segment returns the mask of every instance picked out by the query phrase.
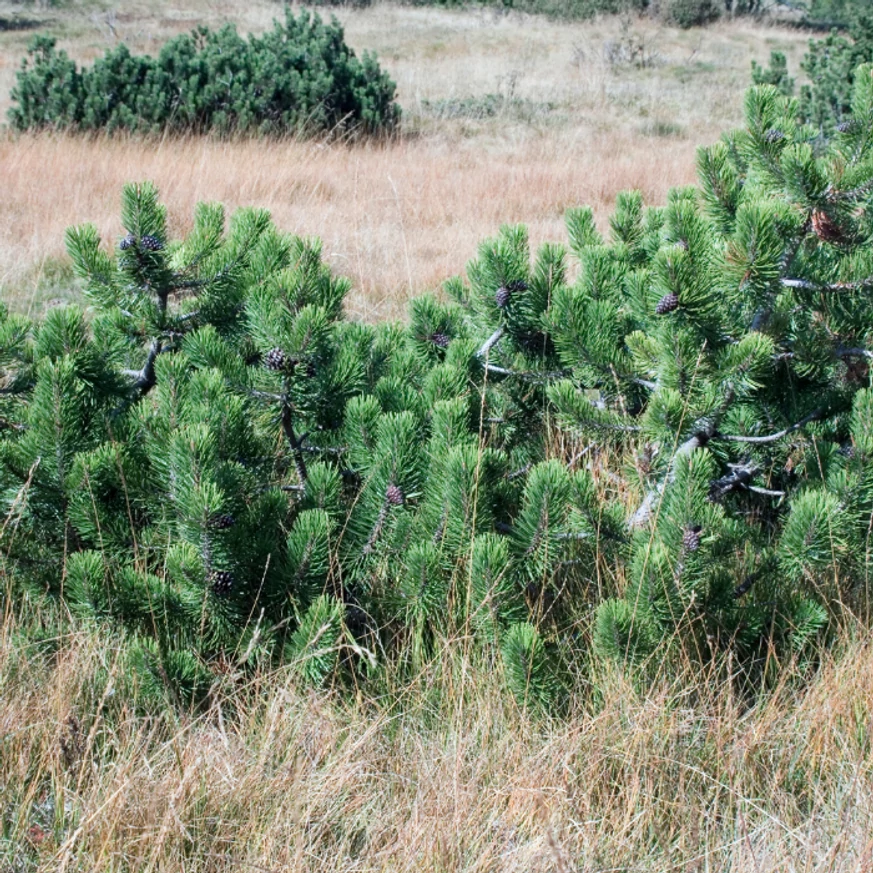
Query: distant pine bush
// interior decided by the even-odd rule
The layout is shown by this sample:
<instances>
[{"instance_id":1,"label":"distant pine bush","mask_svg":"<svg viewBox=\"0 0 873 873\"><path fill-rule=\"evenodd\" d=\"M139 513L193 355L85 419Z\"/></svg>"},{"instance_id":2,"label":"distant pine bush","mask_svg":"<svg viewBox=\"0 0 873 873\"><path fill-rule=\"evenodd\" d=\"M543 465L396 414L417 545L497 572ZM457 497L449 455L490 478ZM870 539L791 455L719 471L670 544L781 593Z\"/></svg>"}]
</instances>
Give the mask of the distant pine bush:
<instances>
[{"instance_id":1,"label":"distant pine bush","mask_svg":"<svg viewBox=\"0 0 873 873\"><path fill-rule=\"evenodd\" d=\"M288 9L284 21L262 36L241 37L230 24L215 32L203 27L170 40L156 57L134 55L122 44L82 70L48 36L37 36L30 45L12 90L13 106L8 115L13 126L20 130L47 128L144 132L254 132L262 134L309 134L341 129L373 134L391 132L399 121L400 109L395 100L395 84L367 52L359 59L345 43L342 26L334 19L328 24L304 11L297 17Z\"/></svg>"},{"instance_id":2,"label":"distant pine bush","mask_svg":"<svg viewBox=\"0 0 873 873\"><path fill-rule=\"evenodd\" d=\"M852 124L852 98L857 68L873 61L873 11L855 14L845 36L835 29L824 39L810 40L808 51L800 64L810 81L801 87L797 105L798 119L821 129L830 129ZM795 81L789 76L786 57L782 52L772 51L770 58L770 66L765 68L752 61L752 80L754 85L773 84L785 96L794 95Z\"/></svg>"}]
</instances>

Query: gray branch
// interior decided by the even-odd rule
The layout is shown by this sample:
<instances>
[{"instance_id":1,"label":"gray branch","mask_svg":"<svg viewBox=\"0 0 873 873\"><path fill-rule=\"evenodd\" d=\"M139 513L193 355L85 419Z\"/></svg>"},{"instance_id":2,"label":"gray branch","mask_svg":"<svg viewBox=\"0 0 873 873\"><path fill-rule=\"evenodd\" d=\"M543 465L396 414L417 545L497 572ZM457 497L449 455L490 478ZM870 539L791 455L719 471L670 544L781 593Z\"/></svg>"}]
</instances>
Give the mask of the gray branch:
<instances>
[{"instance_id":1,"label":"gray branch","mask_svg":"<svg viewBox=\"0 0 873 873\"><path fill-rule=\"evenodd\" d=\"M628 527L632 530L643 527L652 517L657 499L661 496L666 488L675 478L675 469L678 458L706 445L714 431L714 427L711 423L707 423L691 437L682 443L676 450L671 460L667 473L658 485L649 491L640 505L628 522Z\"/></svg>"},{"instance_id":2,"label":"gray branch","mask_svg":"<svg viewBox=\"0 0 873 873\"><path fill-rule=\"evenodd\" d=\"M477 357L486 357L491 350L500 340L504 334L505 328L501 326L486 340L477 352Z\"/></svg>"},{"instance_id":3,"label":"gray branch","mask_svg":"<svg viewBox=\"0 0 873 873\"><path fill-rule=\"evenodd\" d=\"M867 290L873 288L873 276L860 280L849 282L827 283L820 283L804 279L795 279L785 278L781 280L782 287L819 292L840 292L862 290Z\"/></svg>"},{"instance_id":4,"label":"gray branch","mask_svg":"<svg viewBox=\"0 0 873 873\"><path fill-rule=\"evenodd\" d=\"M156 381L155 366L156 357L164 351L161 340L157 339L151 343L147 358L141 370L137 371L128 370L124 370L123 374L134 379L133 388L144 395L154 387Z\"/></svg>"},{"instance_id":5,"label":"gray branch","mask_svg":"<svg viewBox=\"0 0 873 873\"><path fill-rule=\"evenodd\" d=\"M802 428L807 424L820 419L824 416L825 410L820 409L814 411L796 423L776 433L762 436L719 435L717 439L733 442L757 444L764 444L774 442Z\"/></svg>"}]
</instances>

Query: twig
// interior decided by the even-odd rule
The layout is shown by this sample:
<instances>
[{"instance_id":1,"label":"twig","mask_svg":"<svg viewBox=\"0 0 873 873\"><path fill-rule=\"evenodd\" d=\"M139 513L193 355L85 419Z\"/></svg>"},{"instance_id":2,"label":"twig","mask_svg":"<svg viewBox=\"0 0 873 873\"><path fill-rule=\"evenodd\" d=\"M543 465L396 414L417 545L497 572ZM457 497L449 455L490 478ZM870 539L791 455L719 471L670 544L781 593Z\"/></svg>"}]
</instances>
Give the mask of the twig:
<instances>
[{"instance_id":1,"label":"twig","mask_svg":"<svg viewBox=\"0 0 873 873\"><path fill-rule=\"evenodd\" d=\"M293 426L293 412L290 404L286 399L283 405L282 416L282 423L283 429L291 447L294 459L295 468L299 479L300 486L305 486L308 478L307 471L302 450L302 444L306 437L306 434L298 438L295 434Z\"/></svg>"},{"instance_id":2,"label":"twig","mask_svg":"<svg viewBox=\"0 0 873 873\"><path fill-rule=\"evenodd\" d=\"M826 410L818 409L808 415L796 423L776 433L764 436L717 435L717 438L724 441L757 444L762 444L774 442L793 432L797 431L807 424L820 419L824 416Z\"/></svg>"},{"instance_id":3,"label":"twig","mask_svg":"<svg viewBox=\"0 0 873 873\"><path fill-rule=\"evenodd\" d=\"M477 357L484 358L490 351L500 340L504 334L505 328L501 326L486 340L477 352Z\"/></svg>"},{"instance_id":4,"label":"twig","mask_svg":"<svg viewBox=\"0 0 873 873\"><path fill-rule=\"evenodd\" d=\"M868 278L851 282L825 283L820 283L809 280L785 278L781 280L782 287L819 292L838 292L858 290L867 290L873 287L873 276Z\"/></svg>"}]
</instances>

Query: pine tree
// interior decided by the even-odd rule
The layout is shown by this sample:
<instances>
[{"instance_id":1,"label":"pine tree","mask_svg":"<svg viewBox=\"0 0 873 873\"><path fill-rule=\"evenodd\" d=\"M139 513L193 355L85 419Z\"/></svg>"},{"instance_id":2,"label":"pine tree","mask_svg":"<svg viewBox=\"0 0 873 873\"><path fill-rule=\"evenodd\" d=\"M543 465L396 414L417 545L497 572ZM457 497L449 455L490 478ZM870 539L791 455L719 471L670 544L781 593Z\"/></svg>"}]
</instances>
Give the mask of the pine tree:
<instances>
[{"instance_id":1,"label":"pine tree","mask_svg":"<svg viewBox=\"0 0 873 873\"><path fill-rule=\"evenodd\" d=\"M546 710L563 697L571 673L566 664L590 638L593 655L643 666L678 654L705 663L727 651L751 666L769 653L807 652L838 609L866 610L873 508L873 392L870 388L873 159L873 67L855 75L852 127L823 142L819 130L797 123L797 105L772 86L754 88L746 98L747 126L698 153L700 187L674 190L663 207L646 208L638 192L620 195L606 237L584 207L567 213L569 247L548 243L532 257L524 228L504 227L445 291L413 302L408 324L357 325L342 314L349 282L330 273L317 242L281 235L263 211L242 210L226 225L221 207L201 204L188 237L173 241L154 187L130 184L121 197L124 234L108 251L90 226L69 230L66 242L91 309L55 308L38 324L0 312L0 481L5 509L4 548L13 589L46 592L74 613L128 630L130 663L147 698L167 696L191 706L212 686L262 663L287 663L304 682L379 681L385 670L416 671L453 638L474 641L523 705Z\"/></svg>"}]
</instances>

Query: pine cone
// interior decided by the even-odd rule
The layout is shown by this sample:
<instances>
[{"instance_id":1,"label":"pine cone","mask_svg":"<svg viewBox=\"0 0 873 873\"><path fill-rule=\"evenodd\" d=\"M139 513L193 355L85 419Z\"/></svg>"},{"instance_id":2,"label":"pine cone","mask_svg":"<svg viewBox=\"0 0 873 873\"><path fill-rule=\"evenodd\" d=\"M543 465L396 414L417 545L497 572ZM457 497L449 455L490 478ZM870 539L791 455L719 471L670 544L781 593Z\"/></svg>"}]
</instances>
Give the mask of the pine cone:
<instances>
[{"instance_id":1,"label":"pine cone","mask_svg":"<svg viewBox=\"0 0 873 873\"><path fill-rule=\"evenodd\" d=\"M397 506L404 504L405 497L401 488L393 484L386 489L386 499L389 504Z\"/></svg>"},{"instance_id":2,"label":"pine cone","mask_svg":"<svg viewBox=\"0 0 873 873\"><path fill-rule=\"evenodd\" d=\"M655 311L657 315L662 315L667 314L677 309L679 305L679 299L677 295L672 293L668 293L659 300L656 306Z\"/></svg>"},{"instance_id":3,"label":"pine cone","mask_svg":"<svg viewBox=\"0 0 873 873\"><path fill-rule=\"evenodd\" d=\"M153 252L163 250L164 246L161 240L157 237L153 235L145 235L141 237L140 244L143 250Z\"/></svg>"},{"instance_id":4,"label":"pine cone","mask_svg":"<svg viewBox=\"0 0 873 873\"><path fill-rule=\"evenodd\" d=\"M128 234L120 241L119 246L120 250L125 251L136 245L136 239L132 234Z\"/></svg>"},{"instance_id":5,"label":"pine cone","mask_svg":"<svg viewBox=\"0 0 873 873\"><path fill-rule=\"evenodd\" d=\"M780 130L771 128L767 132L765 136L766 142L771 144L779 142L785 138L785 134Z\"/></svg>"},{"instance_id":6,"label":"pine cone","mask_svg":"<svg viewBox=\"0 0 873 873\"><path fill-rule=\"evenodd\" d=\"M693 552L699 549L701 541L701 535L702 527L699 525L692 525L685 528L682 540L683 549L689 552Z\"/></svg>"},{"instance_id":7,"label":"pine cone","mask_svg":"<svg viewBox=\"0 0 873 873\"><path fill-rule=\"evenodd\" d=\"M858 126L857 122L853 120L847 120L836 125L836 131L843 134L855 132Z\"/></svg>"},{"instance_id":8,"label":"pine cone","mask_svg":"<svg viewBox=\"0 0 873 873\"><path fill-rule=\"evenodd\" d=\"M431 342L438 347L443 348L449 347L450 338L446 333L440 332L436 332L430 335Z\"/></svg>"},{"instance_id":9,"label":"pine cone","mask_svg":"<svg viewBox=\"0 0 873 873\"><path fill-rule=\"evenodd\" d=\"M839 243L844 241L845 237L841 229L832 218L823 209L815 209L812 214L811 219L813 231L821 241L829 243Z\"/></svg>"},{"instance_id":10,"label":"pine cone","mask_svg":"<svg viewBox=\"0 0 873 873\"><path fill-rule=\"evenodd\" d=\"M216 530L225 530L235 525L236 521L233 515L229 514L215 514L209 518L209 527Z\"/></svg>"},{"instance_id":11,"label":"pine cone","mask_svg":"<svg viewBox=\"0 0 873 873\"><path fill-rule=\"evenodd\" d=\"M495 301L498 307L502 309L507 306L513 294L522 292L528 290L528 285L524 280L516 279L506 283L499 288L495 294Z\"/></svg>"},{"instance_id":12,"label":"pine cone","mask_svg":"<svg viewBox=\"0 0 873 873\"><path fill-rule=\"evenodd\" d=\"M267 369L278 372L290 369L290 359L281 348L275 347L268 352L265 361L265 365Z\"/></svg>"},{"instance_id":13,"label":"pine cone","mask_svg":"<svg viewBox=\"0 0 873 873\"><path fill-rule=\"evenodd\" d=\"M854 459L856 454L855 447L849 443L844 443L838 450L838 454L850 460Z\"/></svg>"},{"instance_id":14,"label":"pine cone","mask_svg":"<svg viewBox=\"0 0 873 873\"><path fill-rule=\"evenodd\" d=\"M229 594L233 587L234 581L232 573L226 570L218 570L216 571L211 571L209 575L209 580L213 594L220 597Z\"/></svg>"}]
</instances>

